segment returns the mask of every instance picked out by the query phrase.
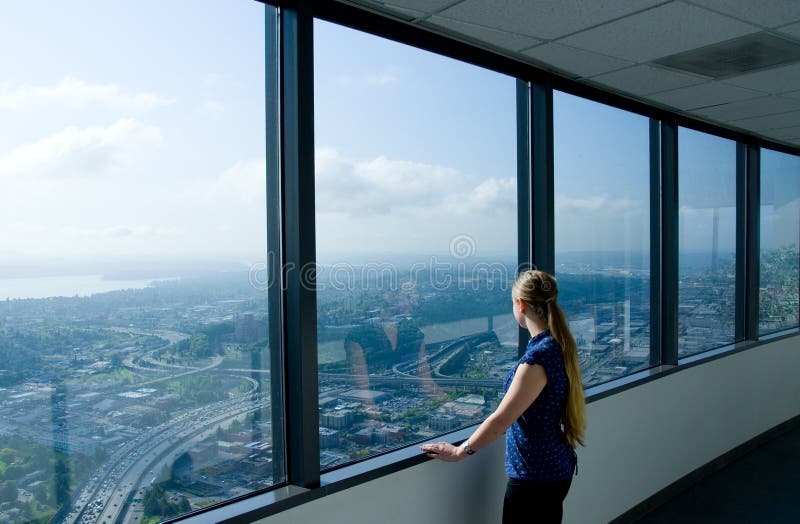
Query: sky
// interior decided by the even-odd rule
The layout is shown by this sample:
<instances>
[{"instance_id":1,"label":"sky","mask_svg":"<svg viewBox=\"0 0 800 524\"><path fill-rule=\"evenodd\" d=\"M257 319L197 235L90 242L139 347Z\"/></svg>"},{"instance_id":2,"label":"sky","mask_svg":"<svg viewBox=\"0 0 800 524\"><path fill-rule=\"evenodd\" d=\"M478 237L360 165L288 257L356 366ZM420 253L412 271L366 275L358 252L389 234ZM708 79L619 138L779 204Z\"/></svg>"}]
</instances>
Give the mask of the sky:
<instances>
[{"instance_id":1,"label":"sky","mask_svg":"<svg viewBox=\"0 0 800 524\"><path fill-rule=\"evenodd\" d=\"M0 45L4 50L0 72L0 122L0 264L46 260L81 261L215 257L248 260L265 251L264 144L264 6L255 2L157 1L134 2L81 0L74 2L5 2L0 23Z\"/></svg>"},{"instance_id":2,"label":"sky","mask_svg":"<svg viewBox=\"0 0 800 524\"><path fill-rule=\"evenodd\" d=\"M264 15L265 5L249 0L81 1L9 2L0 19L0 44L4 50L0 78L0 265L50 261L99 261L221 258L248 263L265 253L265 192ZM449 254L460 241L477 257L512 259L516 256L516 138L514 78L360 32L315 21L315 118L317 249L320 261L341 261L363 253L385 260L400 254ZM649 195L648 122L647 118L558 92L554 97L556 251L643 251L649 246ZM681 211L683 248L704 249L710 241L711 205L721 205L720 249L731 248L731 185L735 157L733 142L681 129ZM800 158L763 154L770 173L762 236L780 244L796 237Z\"/></svg>"}]
</instances>

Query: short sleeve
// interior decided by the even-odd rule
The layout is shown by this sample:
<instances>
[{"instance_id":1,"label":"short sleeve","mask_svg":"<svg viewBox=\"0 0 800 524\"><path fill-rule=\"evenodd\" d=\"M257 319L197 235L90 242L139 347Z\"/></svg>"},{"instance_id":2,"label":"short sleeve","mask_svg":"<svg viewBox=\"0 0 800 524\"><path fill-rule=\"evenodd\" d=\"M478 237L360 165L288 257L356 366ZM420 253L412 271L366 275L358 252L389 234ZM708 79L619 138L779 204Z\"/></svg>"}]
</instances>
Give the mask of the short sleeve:
<instances>
[{"instance_id":1,"label":"short sleeve","mask_svg":"<svg viewBox=\"0 0 800 524\"><path fill-rule=\"evenodd\" d=\"M544 343L528 349L522 357L519 362L531 365L537 364L542 366L545 370L546 373L550 371L553 363L553 344L549 343Z\"/></svg>"},{"instance_id":2,"label":"short sleeve","mask_svg":"<svg viewBox=\"0 0 800 524\"><path fill-rule=\"evenodd\" d=\"M519 362L531 365L537 364L541 365L545 368L545 364L543 362L545 359L541 351L529 350L522 357Z\"/></svg>"}]
</instances>

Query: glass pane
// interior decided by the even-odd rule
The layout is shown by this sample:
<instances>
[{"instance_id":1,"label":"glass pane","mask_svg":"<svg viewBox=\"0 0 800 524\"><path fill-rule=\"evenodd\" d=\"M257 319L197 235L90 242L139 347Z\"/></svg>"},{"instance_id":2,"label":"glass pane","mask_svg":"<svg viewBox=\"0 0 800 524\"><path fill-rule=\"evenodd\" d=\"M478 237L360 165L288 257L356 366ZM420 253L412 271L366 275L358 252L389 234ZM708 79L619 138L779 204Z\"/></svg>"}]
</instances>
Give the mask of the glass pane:
<instances>
[{"instance_id":1,"label":"glass pane","mask_svg":"<svg viewBox=\"0 0 800 524\"><path fill-rule=\"evenodd\" d=\"M761 153L760 240L759 333L763 334L798 326L798 244L800 240L800 157L762 148Z\"/></svg>"},{"instance_id":2,"label":"glass pane","mask_svg":"<svg viewBox=\"0 0 800 524\"><path fill-rule=\"evenodd\" d=\"M249 1L211 2L189 0L164 3L80 2L11 3L4 5L0 25L0 46L25 52L5 53L0 79L0 351L0 522L155 522L269 486L272 479L266 293L256 274L265 264L264 4Z\"/></svg>"},{"instance_id":3,"label":"glass pane","mask_svg":"<svg viewBox=\"0 0 800 524\"><path fill-rule=\"evenodd\" d=\"M584 385L593 385L632 373L649 365L650 308L649 231L649 120L644 117L560 92L554 92L554 142L555 240L556 274L559 281L561 303L579 348Z\"/></svg>"},{"instance_id":4,"label":"glass pane","mask_svg":"<svg viewBox=\"0 0 800 524\"><path fill-rule=\"evenodd\" d=\"M324 469L382 452L480 421L496 407L502 379L516 357L519 332L512 316L510 294L516 263L516 172L515 79L369 35L318 21L315 25L315 72L317 251L319 261L318 316L321 464Z\"/></svg>"},{"instance_id":5,"label":"glass pane","mask_svg":"<svg viewBox=\"0 0 800 524\"><path fill-rule=\"evenodd\" d=\"M679 356L685 356L735 342L736 217L736 142L684 128L679 128L679 318L679 333L678 346Z\"/></svg>"}]
</instances>

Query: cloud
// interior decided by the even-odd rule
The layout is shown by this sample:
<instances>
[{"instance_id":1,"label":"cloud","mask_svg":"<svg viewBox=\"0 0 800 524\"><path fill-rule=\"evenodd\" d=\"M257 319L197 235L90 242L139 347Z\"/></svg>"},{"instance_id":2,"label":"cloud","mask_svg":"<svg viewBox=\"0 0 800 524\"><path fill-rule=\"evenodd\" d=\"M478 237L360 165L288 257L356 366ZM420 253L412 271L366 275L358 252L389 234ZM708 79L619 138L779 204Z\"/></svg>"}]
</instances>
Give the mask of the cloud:
<instances>
[{"instance_id":1,"label":"cloud","mask_svg":"<svg viewBox=\"0 0 800 524\"><path fill-rule=\"evenodd\" d=\"M496 178L488 178L471 190L466 199L467 204L466 207L469 211L483 211L501 208L512 210L516 210L516 180L512 177L500 179Z\"/></svg>"},{"instance_id":2,"label":"cloud","mask_svg":"<svg viewBox=\"0 0 800 524\"><path fill-rule=\"evenodd\" d=\"M644 209L643 202L636 200L621 198L614 198L606 194L601 194L586 198L574 198L559 194L555 194L555 207L557 212L565 213L576 212L603 213L617 214L620 213L641 213Z\"/></svg>"},{"instance_id":3,"label":"cloud","mask_svg":"<svg viewBox=\"0 0 800 524\"><path fill-rule=\"evenodd\" d=\"M17 175L62 178L66 176L83 176L102 175L124 164L144 145L158 144L162 139L159 128L141 123L133 119L122 119L108 127L90 127L81 129L74 127L69 127L60 132L33 143L23 144L0 156L0 178Z\"/></svg>"},{"instance_id":4,"label":"cloud","mask_svg":"<svg viewBox=\"0 0 800 524\"><path fill-rule=\"evenodd\" d=\"M263 206L266 202L266 158L238 162L223 172L216 181L215 194L227 196L234 204L242 204Z\"/></svg>"},{"instance_id":5,"label":"cloud","mask_svg":"<svg viewBox=\"0 0 800 524\"><path fill-rule=\"evenodd\" d=\"M248 210L255 212L262 213L266 205L266 158L261 158L238 161L220 173L198 179L189 186L183 187L181 192L176 196L182 204L188 203L194 206L200 205L206 208L232 213Z\"/></svg>"},{"instance_id":6,"label":"cloud","mask_svg":"<svg viewBox=\"0 0 800 524\"><path fill-rule=\"evenodd\" d=\"M0 86L0 109L20 110L33 106L45 104L55 104L62 106L81 108L90 104L100 104L116 109L137 112L171 104L176 101L151 92L131 93L124 92L118 84L92 84L73 77L66 77L59 83L53 86L31 86L23 85L14 87Z\"/></svg>"},{"instance_id":7,"label":"cloud","mask_svg":"<svg viewBox=\"0 0 800 524\"><path fill-rule=\"evenodd\" d=\"M446 166L401 160L395 160L380 156L368 161L358 162L343 158L334 148L321 148L316 151L316 206L320 212L340 213L358 217L370 215L386 215L400 211L410 211L428 214L443 213L463 215L473 212L501 208L513 209L516 201L515 182L513 178L502 179L488 178L476 183L474 179Z\"/></svg>"}]
</instances>

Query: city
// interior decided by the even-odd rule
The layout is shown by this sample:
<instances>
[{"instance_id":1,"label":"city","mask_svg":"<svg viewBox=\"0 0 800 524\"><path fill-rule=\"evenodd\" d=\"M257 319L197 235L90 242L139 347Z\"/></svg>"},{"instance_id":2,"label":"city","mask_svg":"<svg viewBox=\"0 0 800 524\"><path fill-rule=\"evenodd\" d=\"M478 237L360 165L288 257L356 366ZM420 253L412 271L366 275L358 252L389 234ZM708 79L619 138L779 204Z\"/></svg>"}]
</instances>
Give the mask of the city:
<instances>
[{"instance_id":1,"label":"city","mask_svg":"<svg viewBox=\"0 0 800 524\"><path fill-rule=\"evenodd\" d=\"M0 520L9 522L152 523L273 485L273 438L266 295L241 272L157 281L149 287L70 297L0 301L0 452ZM516 361L519 331L510 312L510 292L515 266L507 263L452 269L442 280L429 267L415 273L401 270L354 279L346 290L329 285L329 270L319 268L318 312L320 464L324 471L479 422L495 408L502 395L502 380ZM579 347L585 386L595 385L649 367L649 271L640 267L601 266L569 259L557 267L562 303ZM679 315L681 351L689 354L733 342L734 286L732 259L725 259L712 271L682 272ZM765 330L797 323L797 250L794 246L766 254L762 260Z\"/></svg>"}]
</instances>

